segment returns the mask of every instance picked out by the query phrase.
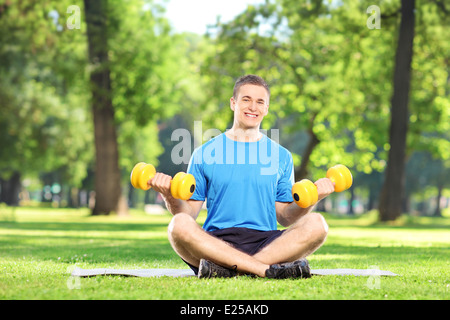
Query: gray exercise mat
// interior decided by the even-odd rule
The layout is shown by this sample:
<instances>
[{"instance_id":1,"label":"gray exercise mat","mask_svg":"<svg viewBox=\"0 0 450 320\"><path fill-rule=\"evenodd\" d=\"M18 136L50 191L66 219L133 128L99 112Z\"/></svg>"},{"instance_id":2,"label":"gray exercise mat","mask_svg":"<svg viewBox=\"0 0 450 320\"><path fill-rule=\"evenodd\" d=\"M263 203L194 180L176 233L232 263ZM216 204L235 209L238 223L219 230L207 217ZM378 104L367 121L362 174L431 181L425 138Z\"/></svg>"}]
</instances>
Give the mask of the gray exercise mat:
<instances>
[{"instance_id":1,"label":"gray exercise mat","mask_svg":"<svg viewBox=\"0 0 450 320\"><path fill-rule=\"evenodd\" d=\"M194 276L194 272L190 269L133 269L129 270L117 269L108 269L104 268L92 269L85 269L77 268L72 272L72 276L87 277L102 275L120 275L124 276L145 277L159 277L163 276L176 277L181 277Z\"/></svg>"},{"instance_id":2,"label":"gray exercise mat","mask_svg":"<svg viewBox=\"0 0 450 320\"><path fill-rule=\"evenodd\" d=\"M71 276L87 277L103 275L115 275L141 277L159 277L163 276L176 277L185 277L194 276L192 269L136 269L132 270L112 269L101 268L95 269L85 269L77 268L72 272ZM330 275L336 275L371 276L397 276L397 274L387 271L375 269L317 269L315 270L311 270L312 275L319 275L323 276Z\"/></svg>"}]
</instances>

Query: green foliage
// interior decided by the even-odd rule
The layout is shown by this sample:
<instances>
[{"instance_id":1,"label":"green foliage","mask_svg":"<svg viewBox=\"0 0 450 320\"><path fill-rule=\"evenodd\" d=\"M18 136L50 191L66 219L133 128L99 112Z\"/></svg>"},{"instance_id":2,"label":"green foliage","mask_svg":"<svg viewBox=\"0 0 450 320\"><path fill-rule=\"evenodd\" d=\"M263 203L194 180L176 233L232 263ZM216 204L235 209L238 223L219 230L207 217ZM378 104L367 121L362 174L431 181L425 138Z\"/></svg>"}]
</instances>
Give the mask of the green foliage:
<instances>
[{"instance_id":1,"label":"green foliage","mask_svg":"<svg viewBox=\"0 0 450 320\"><path fill-rule=\"evenodd\" d=\"M368 0L320 1L268 0L260 5L250 5L230 22L219 22L204 36L187 33L174 34L164 14L164 8L155 1L134 0L125 2L109 2L108 39L113 101L118 135L120 162L123 183L128 183L129 170L138 160L158 164L158 158L166 160L171 144L161 142L158 133L168 119L180 115L191 131L194 121L202 120L203 131L212 128L224 130L230 126L233 116L228 104L236 78L247 73L259 74L271 84L271 97L269 113L263 124L263 129L280 128L280 142L293 152L296 168L306 161L304 152L313 134L320 141L311 153L308 166L313 176L320 177L331 164L344 163L360 178L358 188L376 188L370 182L371 176L384 171L390 146L388 140L395 49L398 32L400 0L381 1L377 4L381 10L381 29L366 28L367 8L374 3ZM23 179L57 171L64 184L80 187L93 167L94 151L88 75L86 25L82 9L80 29L68 29L66 23L70 15L66 9L71 5L84 6L82 1L39 1L5 1L0 6L0 49L0 178L7 179L14 172L21 172ZM409 160L438 168L441 173L450 169L450 91L448 58L450 31L447 5L440 1L417 0L407 153ZM436 173L426 170L410 170L408 181L419 179L437 188ZM418 157L422 152L433 157ZM421 192L419 187L410 192Z\"/></svg>"},{"instance_id":2,"label":"green foliage","mask_svg":"<svg viewBox=\"0 0 450 320\"><path fill-rule=\"evenodd\" d=\"M48 3L41 6L33 2L6 4L0 22L2 29L8 30L0 39L2 44L0 52L0 95L2 114L0 118L1 142L0 172L3 178L8 178L8 174L16 170L24 176L37 176L41 173L61 168L68 183L78 186L85 176L86 168L92 157L92 140L88 134L79 134L91 131L90 121L85 108L86 97L83 93L83 74L78 72L82 58L75 52L71 50L71 45L65 46L60 43L61 38L75 39L57 30L48 15L52 8ZM63 53L68 50L74 59L66 61ZM68 91L67 87L75 83L78 90Z\"/></svg>"},{"instance_id":3,"label":"green foliage","mask_svg":"<svg viewBox=\"0 0 450 320\"><path fill-rule=\"evenodd\" d=\"M216 101L220 122L211 116L210 123L222 129L226 127L222 119L230 119L227 103L235 78L246 73L257 73L269 82L272 92L270 108L263 127L281 127L281 142L293 146L294 159L301 159L301 153L306 147L306 143L292 142L297 139L308 139L307 135L300 135L311 130L320 142L314 149L310 157L313 175L324 174L325 168L336 163L345 163L355 172L361 172L368 175L374 171L384 172L389 148L388 137L395 51L398 32L400 1L384 1L378 4L381 10L381 29L366 28L367 8L374 3L367 1L344 1L340 2L276 0L257 6L251 6L229 23L218 23L210 32L210 38L215 46L215 53L206 61L203 71L214 80L209 93ZM408 139L408 154L421 150L428 152L445 163L448 171L449 146L449 106L448 41L449 35L448 20L441 7L435 3L420 1L417 6L417 27L414 45L410 124Z\"/></svg>"},{"instance_id":4,"label":"green foliage","mask_svg":"<svg viewBox=\"0 0 450 320\"><path fill-rule=\"evenodd\" d=\"M2 29L12 31L3 33L0 39L1 78L0 95L2 102L1 131L2 135L0 165L2 176L6 178L10 172L19 171L25 176L36 176L41 173L59 170L63 172L66 183L78 186L87 175L87 169L92 166L93 154L92 122L89 101L87 50L84 17L81 13L81 29L70 29L66 27L68 5L77 5L83 9L83 2L53 1L43 4L26 1L21 4L6 4L0 20ZM113 96L120 148L120 164L127 172L137 159L155 163L163 148L158 141L156 121L172 116L182 108L185 74L177 69L188 65L173 63L183 58L183 38L171 34L167 21L152 3L141 1L110 4L109 39Z\"/></svg>"},{"instance_id":5,"label":"green foliage","mask_svg":"<svg viewBox=\"0 0 450 320\"><path fill-rule=\"evenodd\" d=\"M182 93L177 90L173 90L173 86L182 79L180 74L176 72L178 66L173 62L178 60L180 56L173 43L175 38L171 36L167 20L162 17L162 13L155 10L143 10L144 1L129 1L131 2L115 3L110 5L111 25L109 31L109 41L112 84L113 82L113 104L117 111L116 118L118 123L130 119L134 121L139 126L145 125L150 121L173 115L179 110L177 103Z\"/></svg>"},{"instance_id":6,"label":"green foliage","mask_svg":"<svg viewBox=\"0 0 450 320\"><path fill-rule=\"evenodd\" d=\"M448 52L450 52L450 46L448 40L450 36L450 22L448 18L442 18L442 9L434 3L423 2L417 16L418 23L416 35L414 41L414 59L412 63L413 77L411 91L411 98L410 133L408 140L409 150L428 151L435 158L450 160L450 82Z\"/></svg>"}]
</instances>

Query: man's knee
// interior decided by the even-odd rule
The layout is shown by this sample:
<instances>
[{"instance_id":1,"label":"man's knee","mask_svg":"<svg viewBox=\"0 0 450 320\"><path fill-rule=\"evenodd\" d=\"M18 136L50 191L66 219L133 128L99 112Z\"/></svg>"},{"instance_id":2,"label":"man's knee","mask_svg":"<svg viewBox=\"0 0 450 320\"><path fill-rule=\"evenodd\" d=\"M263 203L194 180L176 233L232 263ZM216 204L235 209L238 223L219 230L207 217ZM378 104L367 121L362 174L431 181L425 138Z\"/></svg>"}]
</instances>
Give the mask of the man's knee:
<instances>
[{"instance_id":1,"label":"man's knee","mask_svg":"<svg viewBox=\"0 0 450 320\"><path fill-rule=\"evenodd\" d=\"M328 225L326 222L324 217L319 213L315 212L312 212L308 214L309 224L311 229L310 229L312 233L312 236L322 242L326 239L328 232Z\"/></svg>"},{"instance_id":2,"label":"man's knee","mask_svg":"<svg viewBox=\"0 0 450 320\"><path fill-rule=\"evenodd\" d=\"M187 242L192 234L192 228L195 227L196 222L191 216L185 213L179 213L174 215L174 216L169 224L168 229L169 238L173 240Z\"/></svg>"}]
</instances>

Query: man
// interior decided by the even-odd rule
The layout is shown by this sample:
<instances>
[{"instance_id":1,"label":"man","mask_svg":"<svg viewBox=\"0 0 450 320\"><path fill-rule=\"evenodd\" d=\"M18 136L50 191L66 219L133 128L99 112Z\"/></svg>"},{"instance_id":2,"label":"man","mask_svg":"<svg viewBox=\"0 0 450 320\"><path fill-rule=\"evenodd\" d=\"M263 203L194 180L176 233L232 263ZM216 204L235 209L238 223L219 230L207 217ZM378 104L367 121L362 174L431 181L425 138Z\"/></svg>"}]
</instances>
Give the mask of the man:
<instances>
[{"instance_id":1,"label":"man","mask_svg":"<svg viewBox=\"0 0 450 320\"><path fill-rule=\"evenodd\" d=\"M299 207L293 201L291 191L294 180L292 155L287 150L260 132L260 125L264 117L268 114L270 94L269 87L262 78L254 75L247 75L237 79L230 102L230 107L234 114L234 120L232 128L212 139L194 151L187 171L193 174L196 180L196 190L190 200L185 201L173 198L170 193L170 176L158 172L148 184L162 195L168 209L174 216L168 228L169 241L176 252L196 273L200 278L216 276L229 277L239 274L247 274L271 278L286 278L309 277L310 271L306 257L318 249L324 242L329 228L321 215L312 211L312 206L305 209ZM334 192L334 184L326 177L315 182L320 200ZM195 221L205 200L207 199L207 217L202 229ZM277 231L277 221L287 229Z\"/></svg>"}]
</instances>

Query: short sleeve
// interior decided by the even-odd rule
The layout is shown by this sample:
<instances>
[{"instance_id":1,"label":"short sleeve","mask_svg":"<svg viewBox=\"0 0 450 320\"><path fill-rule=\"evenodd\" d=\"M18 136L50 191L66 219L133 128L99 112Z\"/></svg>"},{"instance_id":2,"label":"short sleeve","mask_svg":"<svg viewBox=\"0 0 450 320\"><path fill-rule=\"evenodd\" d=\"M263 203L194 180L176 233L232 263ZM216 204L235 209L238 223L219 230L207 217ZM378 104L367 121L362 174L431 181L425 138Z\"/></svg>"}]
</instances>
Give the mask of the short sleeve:
<instances>
[{"instance_id":1,"label":"short sleeve","mask_svg":"<svg viewBox=\"0 0 450 320\"><path fill-rule=\"evenodd\" d=\"M285 150L286 153L284 157L280 157L280 162L281 176L278 182L277 186L276 201L279 202L293 202L292 191L292 187L294 183L295 178L294 177L294 172L293 159L291 154L289 151Z\"/></svg>"},{"instance_id":2,"label":"short sleeve","mask_svg":"<svg viewBox=\"0 0 450 320\"><path fill-rule=\"evenodd\" d=\"M188 167L187 172L193 175L195 179L196 183L196 188L193 195L190 199L193 200L203 201L206 199L207 189L207 184L203 169L202 152L202 148L200 147L195 149L191 157Z\"/></svg>"}]
</instances>

